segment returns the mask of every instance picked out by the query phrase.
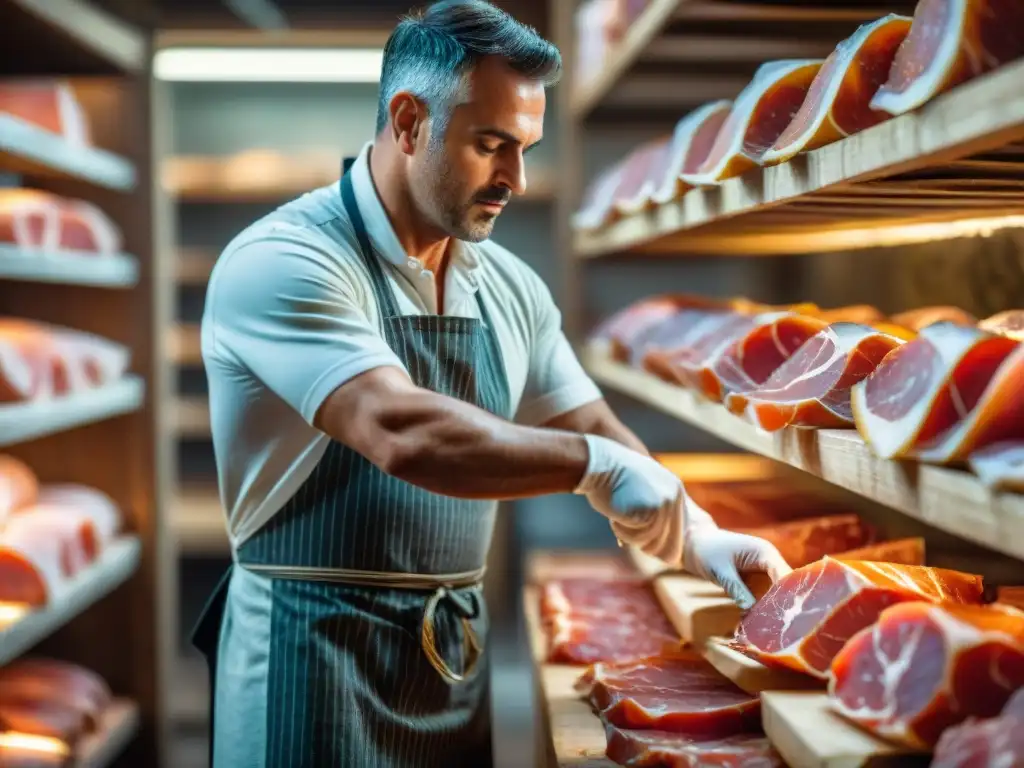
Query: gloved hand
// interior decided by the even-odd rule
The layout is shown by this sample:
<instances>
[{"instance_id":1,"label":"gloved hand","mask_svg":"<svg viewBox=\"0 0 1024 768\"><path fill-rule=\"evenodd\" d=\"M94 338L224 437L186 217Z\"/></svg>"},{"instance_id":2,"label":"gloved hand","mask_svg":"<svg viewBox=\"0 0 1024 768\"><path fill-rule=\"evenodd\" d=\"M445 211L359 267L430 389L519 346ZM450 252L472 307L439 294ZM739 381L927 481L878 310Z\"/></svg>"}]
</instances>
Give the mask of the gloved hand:
<instances>
[{"instance_id":1,"label":"gloved hand","mask_svg":"<svg viewBox=\"0 0 1024 768\"><path fill-rule=\"evenodd\" d=\"M767 572L773 582L792 571L774 545L763 539L754 536L723 530L717 526L708 513L688 498L686 508L686 522L683 567L689 572L707 579L722 587L742 610L748 610L756 601L739 574L746 572Z\"/></svg>"},{"instance_id":2,"label":"gloved hand","mask_svg":"<svg viewBox=\"0 0 1024 768\"><path fill-rule=\"evenodd\" d=\"M643 552L673 565L679 563L683 553L684 533L684 489L678 477L653 459L610 439L586 434L589 453L588 466L574 493L585 495L593 508L610 520L614 532L621 542L638 547Z\"/></svg>"}]
</instances>

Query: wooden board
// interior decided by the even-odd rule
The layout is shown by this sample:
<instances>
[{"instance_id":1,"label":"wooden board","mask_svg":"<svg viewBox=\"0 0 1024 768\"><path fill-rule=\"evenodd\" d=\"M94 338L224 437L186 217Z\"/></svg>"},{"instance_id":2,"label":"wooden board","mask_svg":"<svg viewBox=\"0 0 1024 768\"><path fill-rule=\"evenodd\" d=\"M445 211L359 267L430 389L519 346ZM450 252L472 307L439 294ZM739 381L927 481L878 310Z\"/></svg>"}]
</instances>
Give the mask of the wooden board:
<instances>
[{"instance_id":1,"label":"wooden board","mask_svg":"<svg viewBox=\"0 0 1024 768\"><path fill-rule=\"evenodd\" d=\"M134 286L138 278L138 261L131 255L121 254L99 257L92 253L78 254L67 251L45 251L21 248L3 242L0 246L0 279L30 282L41 282L116 288L128 288Z\"/></svg>"},{"instance_id":2,"label":"wooden board","mask_svg":"<svg viewBox=\"0 0 1024 768\"><path fill-rule=\"evenodd\" d=\"M952 187L943 191L954 210L938 212L919 196L910 196L899 207L890 200L864 201L869 209L815 195L829 188L857 189L856 184L927 169L953 178L967 171L954 161L1008 146L1024 139L1024 94L1018 86L1024 75L1024 61L1019 61L956 88L918 109L777 166L757 169L716 186L690 190L678 200L626 218L596 231L578 231L574 237L574 251L578 257L593 257L634 249L662 253L743 251L747 253L810 252L850 247L851 235L841 229L853 226L852 243L863 243L863 237L855 232L877 227L900 228L919 222L931 223L1024 213L1024 196L978 196L979 186L965 203L963 191ZM973 179L1019 174L1020 166L1013 152L970 169ZM803 204L813 204L814 209L801 213ZM822 219L823 205L832 213ZM828 238L835 237L837 245L830 248Z\"/></svg>"},{"instance_id":3,"label":"wooden board","mask_svg":"<svg viewBox=\"0 0 1024 768\"><path fill-rule=\"evenodd\" d=\"M833 713L827 706L827 694L814 692L764 692L762 696L762 718L765 731L775 747L791 768L860 768L890 766L904 768L927 765L930 758L892 745L870 735Z\"/></svg>"},{"instance_id":4,"label":"wooden board","mask_svg":"<svg viewBox=\"0 0 1024 768\"><path fill-rule=\"evenodd\" d=\"M1024 558L1024 495L991 492L968 472L949 468L881 459L874 455L855 430L786 430L772 434L761 431L749 422L728 412L720 405L700 399L694 394L590 351L583 354L585 365L596 381L706 431L734 445L795 467L944 531L1017 558Z\"/></svg>"},{"instance_id":5,"label":"wooden board","mask_svg":"<svg viewBox=\"0 0 1024 768\"><path fill-rule=\"evenodd\" d=\"M719 587L699 577L687 575L672 575L659 577L654 584L655 591L667 615L684 640L700 648L713 637L732 635L741 617L741 610Z\"/></svg>"},{"instance_id":6,"label":"wooden board","mask_svg":"<svg viewBox=\"0 0 1024 768\"><path fill-rule=\"evenodd\" d=\"M610 768L616 764L605 757L606 739L603 725L587 703L574 691L573 686L586 667L578 666L545 664L546 644L539 612L539 595L535 586L524 589L524 611L540 696L539 701L550 735L548 754L549 768L556 766L572 766L576 768Z\"/></svg>"},{"instance_id":7,"label":"wooden board","mask_svg":"<svg viewBox=\"0 0 1024 768\"><path fill-rule=\"evenodd\" d=\"M20 606L0 606L0 664L9 662L64 625L130 578L138 568L141 547L139 539L133 536L124 536L108 546L98 560L76 576L67 587L52 597L49 606L26 613Z\"/></svg>"},{"instance_id":8,"label":"wooden board","mask_svg":"<svg viewBox=\"0 0 1024 768\"><path fill-rule=\"evenodd\" d=\"M737 686L751 694L758 694L768 691L821 690L825 687L825 682L812 677L794 672L768 667L729 647L724 638L710 638L706 643L701 653L720 673L734 682Z\"/></svg>"},{"instance_id":9,"label":"wooden board","mask_svg":"<svg viewBox=\"0 0 1024 768\"><path fill-rule=\"evenodd\" d=\"M79 394L42 401L0 405L0 447L13 445L103 420L137 410L143 404L145 387L142 379L135 376L126 376L121 380L108 386Z\"/></svg>"}]
</instances>

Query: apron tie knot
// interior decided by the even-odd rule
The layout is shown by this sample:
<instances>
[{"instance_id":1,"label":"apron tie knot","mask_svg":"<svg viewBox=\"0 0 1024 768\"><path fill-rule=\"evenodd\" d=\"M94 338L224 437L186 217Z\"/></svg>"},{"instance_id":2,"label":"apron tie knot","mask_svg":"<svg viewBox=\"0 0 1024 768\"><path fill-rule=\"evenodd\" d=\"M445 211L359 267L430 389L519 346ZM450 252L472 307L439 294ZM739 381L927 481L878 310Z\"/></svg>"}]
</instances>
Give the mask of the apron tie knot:
<instances>
[{"instance_id":1,"label":"apron tie knot","mask_svg":"<svg viewBox=\"0 0 1024 768\"><path fill-rule=\"evenodd\" d=\"M421 646L429 662L440 675L450 683L460 683L472 674L482 656L482 647L470 620L477 614L472 600L441 585L432 593L425 606L421 630ZM443 599L454 607L461 621L463 633L463 669L461 673L457 673L450 668L438 650L435 629L435 615L438 607Z\"/></svg>"}]
</instances>

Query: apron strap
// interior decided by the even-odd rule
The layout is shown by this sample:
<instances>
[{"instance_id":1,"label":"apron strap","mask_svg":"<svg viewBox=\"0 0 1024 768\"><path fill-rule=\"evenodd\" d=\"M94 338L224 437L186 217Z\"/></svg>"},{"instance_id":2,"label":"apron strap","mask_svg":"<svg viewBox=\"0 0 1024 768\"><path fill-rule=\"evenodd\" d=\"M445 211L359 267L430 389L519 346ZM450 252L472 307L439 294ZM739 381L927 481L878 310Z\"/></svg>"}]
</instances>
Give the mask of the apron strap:
<instances>
[{"instance_id":1,"label":"apron strap","mask_svg":"<svg viewBox=\"0 0 1024 768\"><path fill-rule=\"evenodd\" d=\"M361 257L370 274L371 285L383 317L398 317L399 311L392 290L369 238L365 223L357 204L351 177L351 169L342 176L340 183L342 202L349 216L360 246Z\"/></svg>"},{"instance_id":2,"label":"apron strap","mask_svg":"<svg viewBox=\"0 0 1024 768\"><path fill-rule=\"evenodd\" d=\"M448 682L453 684L462 682L472 674L484 652L478 637L469 620L473 614L460 597L445 587L439 587L430 597L425 606L421 629L421 646L431 666ZM461 673L456 673L450 668L437 648L434 621L437 606L446 598L456 609L460 616L463 632L463 669Z\"/></svg>"}]
</instances>

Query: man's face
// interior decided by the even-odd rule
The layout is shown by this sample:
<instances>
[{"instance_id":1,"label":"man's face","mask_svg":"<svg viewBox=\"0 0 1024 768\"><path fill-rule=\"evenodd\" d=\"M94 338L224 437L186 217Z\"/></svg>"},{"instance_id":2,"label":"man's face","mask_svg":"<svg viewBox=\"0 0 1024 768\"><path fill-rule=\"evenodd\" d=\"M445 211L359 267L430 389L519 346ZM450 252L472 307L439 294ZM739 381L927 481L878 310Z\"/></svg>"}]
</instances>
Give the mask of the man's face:
<instances>
[{"instance_id":1,"label":"man's face","mask_svg":"<svg viewBox=\"0 0 1024 768\"><path fill-rule=\"evenodd\" d=\"M417 206L444 232L461 240L479 242L490 237L495 221L512 195L526 191L524 156L542 137L545 106L544 85L517 74L499 57L488 57L480 62L467 78L466 89L451 112L442 136L436 135L438 120L432 118L424 148L414 156L410 184Z\"/></svg>"}]
</instances>

